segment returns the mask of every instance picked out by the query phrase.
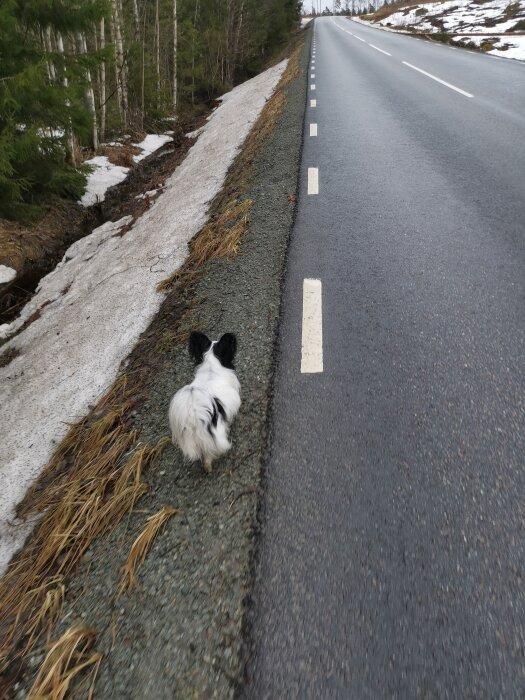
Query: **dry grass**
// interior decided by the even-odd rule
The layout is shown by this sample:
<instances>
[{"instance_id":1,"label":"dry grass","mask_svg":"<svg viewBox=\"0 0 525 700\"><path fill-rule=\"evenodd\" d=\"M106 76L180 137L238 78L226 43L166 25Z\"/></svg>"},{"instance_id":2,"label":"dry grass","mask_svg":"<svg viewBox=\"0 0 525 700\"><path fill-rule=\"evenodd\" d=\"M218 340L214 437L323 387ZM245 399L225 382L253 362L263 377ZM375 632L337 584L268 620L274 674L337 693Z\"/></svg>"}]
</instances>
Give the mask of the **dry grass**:
<instances>
[{"instance_id":1,"label":"dry grass","mask_svg":"<svg viewBox=\"0 0 525 700\"><path fill-rule=\"evenodd\" d=\"M8 365L15 359L20 355L20 349L12 347L8 349L2 353L0 353L0 368Z\"/></svg>"},{"instance_id":2,"label":"dry grass","mask_svg":"<svg viewBox=\"0 0 525 700\"><path fill-rule=\"evenodd\" d=\"M94 681L103 655L92 650L95 639L94 631L84 627L71 627L56 642L52 643L28 695L28 700L62 700L69 695L79 680L79 674L82 674L83 680L81 684L82 688L89 687L88 698L92 698ZM85 674L87 669L91 670L86 679ZM76 686L75 691L82 689Z\"/></svg>"},{"instance_id":3,"label":"dry grass","mask_svg":"<svg viewBox=\"0 0 525 700\"><path fill-rule=\"evenodd\" d=\"M176 514L179 510L169 507L165 507L157 513L149 518L145 527L135 540L132 546L126 563L123 568L122 576L119 591L119 595L131 589L136 582L136 574L138 570L144 562L148 552L155 538L169 518Z\"/></svg>"},{"instance_id":4,"label":"dry grass","mask_svg":"<svg viewBox=\"0 0 525 700\"><path fill-rule=\"evenodd\" d=\"M370 15L366 15L366 19L376 22L386 18L391 15L404 9L409 10L415 8L420 5L427 4L431 4L437 2L437 0L418 0L418 3L410 2L400 2L382 5L380 8Z\"/></svg>"},{"instance_id":5,"label":"dry grass","mask_svg":"<svg viewBox=\"0 0 525 700\"><path fill-rule=\"evenodd\" d=\"M247 227L249 210L253 202L250 198L239 202L235 201L215 221L209 222L189 244L190 253L183 266L169 278L158 285L158 291L166 290L179 281L188 281L196 276L206 263L212 259L223 257L230 257L239 253L240 245L240 240Z\"/></svg>"},{"instance_id":6,"label":"dry grass","mask_svg":"<svg viewBox=\"0 0 525 700\"><path fill-rule=\"evenodd\" d=\"M133 156L138 155L142 152L142 150L130 144L125 143L120 146L101 145L97 150L96 155L106 156L112 164L130 168L136 165Z\"/></svg>"},{"instance_id":7,"label":"dry grass","mask_svg":"<svg viewBox=\"0 0 525 700\"><path fill-rule=\"evenodd\" d=\"M206 263L213 259L237 255L240 250L242 236L247 229L249 221L249 211L253 203L247 196L252 176L252 167L259 150L272 133L286 104L286 93L283 88L294 79L300 78L298 62L303 43L301 41L291 54L287 67L273 95L267 102L258 119L252 128L239 154L229 172L223 189L212 203L210 220L193 239L190 243L190 254L183 266L169 278L161 282L158 287L159 291L165 291L176 285L182 287L200 275Z\"/></svg>"},{"instance_id":8,"label":"dry grass","mask_svg":"<svg viewBox=\"0 0 525 700\"><path fill-rule=\"evenodd\" d=\"M0 218L0 263L11 267L19 271L23 270L27 260L37 260L52 253L58 243L62 244L64 240L70 239L72 227L79 227L86 214L76 203L60 200L54 200L39 221L31 226L26 226L5 220Z\"/></svg>"},{"instance_id":9,"label":"dry grass","mask_svg":"<svg viewBox=\"0 0 525 700\"><path fill-rule=\"evenodd\" d=\"M57 617L58 603L64 596L56 582L71 573L96 536L117 524L147 490L147 486L141 479L144 468L156 459L169 441L165 438L155 447L138 443L136 431L130 430L127 414L132 404L125 378L122 378L100 402L90 417L72 428L36 485L29 491L19 510L19 516L26 517L44 513L29 544L11 566L0 584L0 670L5 669L9 661L28 652L44 629L50 629Z\"/></svg>"}]
</instances>

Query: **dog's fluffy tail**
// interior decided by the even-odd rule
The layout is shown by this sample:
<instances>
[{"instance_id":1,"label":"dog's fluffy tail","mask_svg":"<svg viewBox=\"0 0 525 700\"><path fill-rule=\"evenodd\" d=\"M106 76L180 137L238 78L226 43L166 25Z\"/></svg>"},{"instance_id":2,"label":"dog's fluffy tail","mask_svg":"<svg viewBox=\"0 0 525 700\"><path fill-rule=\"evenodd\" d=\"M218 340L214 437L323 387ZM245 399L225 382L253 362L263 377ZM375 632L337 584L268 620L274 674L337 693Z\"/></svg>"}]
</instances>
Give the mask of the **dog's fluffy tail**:
<instances>
[{"instance_id":1,"label":"dog's fluffy tail","mask_svg":"<svg viewBox=\"0 0 525 700\"><path fill-rule=\"evenodd\" d=\"M228 436L228 429L222 404L206 390L191 386L186 386L176 393L171 401L169 411L169 420L173 442L178 444L186 458L190 461L202 460L205 465L229 450L231 446Z\"/></svg>"}]
</instances>

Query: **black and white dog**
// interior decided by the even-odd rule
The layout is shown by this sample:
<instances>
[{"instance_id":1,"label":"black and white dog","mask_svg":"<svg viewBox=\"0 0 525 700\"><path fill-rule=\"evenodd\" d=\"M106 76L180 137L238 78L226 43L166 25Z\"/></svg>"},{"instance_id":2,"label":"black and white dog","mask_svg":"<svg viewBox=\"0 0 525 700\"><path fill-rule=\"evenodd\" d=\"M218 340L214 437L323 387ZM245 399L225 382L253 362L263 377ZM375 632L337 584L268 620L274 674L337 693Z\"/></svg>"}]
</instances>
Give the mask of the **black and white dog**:
<instances>
[{"instance_id":1,"label":"black and white dog","mask_svg":"<svg viewBox=\"0 0 525 700\"><path fill-rule=\"evenodd\" d=\"M237 346L235 334L227 333L222 336L219 341L212 341L201 332L192 332L189 339L189 352L197 367L193 382L180 389L172 398L169 409L169 420L173 443L178 445L189 462L201 460L206 472L211 472L213 460L230 450L229 432L230 424L240 408L240 385L234 370L233 361Z\"/></svg>"}]
</instances>

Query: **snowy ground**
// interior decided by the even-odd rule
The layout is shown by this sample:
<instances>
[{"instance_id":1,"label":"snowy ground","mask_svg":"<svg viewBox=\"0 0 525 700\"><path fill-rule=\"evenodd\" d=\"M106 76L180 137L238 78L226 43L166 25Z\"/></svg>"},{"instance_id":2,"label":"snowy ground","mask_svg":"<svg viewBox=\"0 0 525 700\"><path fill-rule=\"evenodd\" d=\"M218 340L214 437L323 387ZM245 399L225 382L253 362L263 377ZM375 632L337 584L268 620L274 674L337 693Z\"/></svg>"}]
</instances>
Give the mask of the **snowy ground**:
<instances>
[{"instance_id":1,"label":"snowy ground","mask_svg":"<svg viewBox=\"0 0 525 700\"><path fill-rule=\"evenodd\" d=\"M419 32L431 33L444 32L451 34L475 34L479 36L459 36L454 38L455 44L467 46L479 46L489 43L493 46L487 53L525 61L525 36L496 36L500 33L511 31L520 20L525 20L525 0L513 3L509 0L489 0L485 2L466 0L448 0L444 2L428 3L421 5L412 5L389 16L378 22L380 26L401 29L413 28Z\"/></svg>"},{"instance_id":2,"label":"snowy ground","mask_svg":"<svg viewBox=\"0 0 525 700\"><path fill-rule=\"evenodd\" d=\"M163 298L156 290L157 283L171 274L183 263L188 251L187 244L206 222L208 205L222 186L227 171L267 99L273 92L286 65L284 61L225 95L185 159L166 183L162 194L125 235L118 235L130 218L107 223L71 246L56 269L42 280L36 294L13 323L0 327L0 337L9 339L0 352L15 348L20 354L0 371L1 394L0 417L3 433L0 443L0 574L4 571L12 555L23 543L30 529L28 524L16 522L14 510L31 483L40 473L72 423L82 418L92 405L116 378L120 363L125 359L159 308ZM22 325L34 315L39 316L22 331Z\"/></svg>"},{"instance_id":3,"label":"snowy ground","mask_svg":"<svg viewBox=\"0 0 525 700\"><path fill-rule=\"evenodd\" d=\"M93 166L93 170L88 176L86 191L80 201L83 206L89 206L104 200L107 189L117 184L125 179L129 172L130 168L112 164L106 156L96 156L84 162L84 164ZM132 145L141 149L141 153L132 157L136 164L160 148L165 144L171 140L171 136L164 134L159 135L155 134L151 134L146 136L142 142ZM107 145L119 146L121 144L113 142Z\"/></svg>"},{"instance_id":4,"label":"snowy ground","mask_svg":"<svg viewBox=\"0 0 525 700\"><path fill-rule=\"evenodd\" d=\"M17 273L13 268L0 264L0 284L5 284L11 281L16 277Z\"/></svg>"}]
</instances>

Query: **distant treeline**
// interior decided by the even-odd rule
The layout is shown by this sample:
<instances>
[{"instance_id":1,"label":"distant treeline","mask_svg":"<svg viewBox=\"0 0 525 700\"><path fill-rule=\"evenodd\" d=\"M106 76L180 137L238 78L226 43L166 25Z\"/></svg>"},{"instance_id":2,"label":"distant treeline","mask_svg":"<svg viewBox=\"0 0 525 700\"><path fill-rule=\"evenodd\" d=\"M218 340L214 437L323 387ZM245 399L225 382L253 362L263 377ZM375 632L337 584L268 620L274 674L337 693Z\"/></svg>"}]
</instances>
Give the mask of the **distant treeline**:
<instances>
[{"instance_id":1,"label":"distant treeline","mask_svg":"<svg viewBox=\"0 0 525 700\"><path fill-rule=\"evenodd\" d=\"M96 146L115 133L133 133L158 129L167 117L188 113L229 89L238 82L257 73L271 54L286 42L299 19L300 3L296 0L3 0L0 4L0 217L26 219L37 211L39 203L51 193L78 198L85 187L85 175L79 166L79 146Z\"/></svg>"}]
</instances>

